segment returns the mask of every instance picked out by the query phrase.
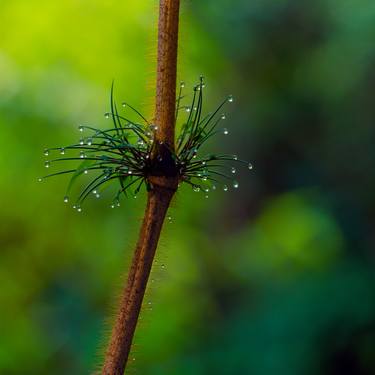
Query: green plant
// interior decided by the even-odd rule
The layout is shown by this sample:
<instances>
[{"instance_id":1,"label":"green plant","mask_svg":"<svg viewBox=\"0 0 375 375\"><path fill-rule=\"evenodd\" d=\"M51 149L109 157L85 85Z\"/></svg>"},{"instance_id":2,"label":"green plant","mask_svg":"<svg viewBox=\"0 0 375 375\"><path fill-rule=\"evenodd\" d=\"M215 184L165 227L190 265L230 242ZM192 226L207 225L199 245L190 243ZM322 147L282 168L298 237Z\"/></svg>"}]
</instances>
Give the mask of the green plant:
<instances>
[{"instance_id":1,"label":"green plant","mask_svg":"<svg viewBox=\"0 0 375 375\"><path fill-rule=\"evenodd\" d=\"M237 170L233 165L227 173L221 170L227 166L221 162L231 161L247 165L250 170L253 166L235 155L217 154L202 154L202 148L208 139L219 133L228 135L227 128L218 129L219 122L225 119L225 115L220 112L225 104L233 101L232 95L221 103L215 111L203 116L203 91L205 84L201 76L199 84L194 87L192 102L188 105L183 105L183 89L186 84L181 83L176 108L176 122L180 111L187 112L181 131L176 143L176 151L168 150L167 157L172 160L164 160L160 154L153 159L155 145L154 138L157 129L157 125L152 124L136 109L127 103L122 103L122 107L130 109L139 119L142 123L129 119L125 114L120 114L114 98L112 85L110 102L111 112L105 113L105 117L112 120L112 127L102 130L87 126L80 125L79 130L83 133L88 133L75 144L69 146L45 149L44 153L47 157L54 152L61 152L65 157L54 158L45 162L45 166L49 168L53 163L69 161L81 161L79 168L60 171L44 176L41 180L54 176L68 174L72 175L64 201L68 203L71 187L78 177L82 175L93 174L92 180L84 187L73 206L80 212L83 203L90 194L100 198L100 190L112 182L119 182L119 188L111 203L112 209L120 205L120 198L130 194L136 197L143 185L149 191L153 189L149 176L163 175L164 171L172 175L177 175L180 183L184 182L192 186L194 191L204 193L206 197L210 191L216 190L217 186L223 179L231 182L234 189L239 187L238 182L232 179ZM223 189L228 191L228 185L224 182ZM74 153L70 156L65 156L68 153Z\"/></svg>"},{"instance_id":2,"label":"green plant","mask_svg":"<svg viewBox=\"0 0 375 375\"><path fill-rule=\"evenodd\" d=\"M43 178L64 174L72 174L67 194L79 175L95 173L95 177L91 181L82 191L74 206L79 211L83 210L81 205L90 194L100 195L99 189L114 181L118 181L119 187L111 206L119 205L120 197L131 193L136 195L144 184L148 192L147 205L127 281L106 353L102 374L109 375L118 375L124 372L158 241L162 227L170 202L180 183L184 182L191 185L195 191L207 194L210 190L214 190L219 179L227 179L231 181L236 170L233 166L228 174L222 171L223 166L222 162L233 161L246 164L251 169L252 165L232 155L215 154L200 156L202 147L208 139L218 133L218 124L225 118L220 112L226 102L234 101L230 95L213 113L203 116L203 96L204 82L202 77L199 84L194 87L192 102L187 106L182 104L184 97L182 93L184 85L180 84L180 91L176 102L176 81L178 26L179 20L179 0L160 0L158 35L157 81L155 117L153 121L149 121L133 107L125 103L125 108L130 110L137 116L137 120L131 120L119 111L114 98L112 85L110 106L111 110L104 116L112 120L112 128L101 130L82 125L78 130L91 133L83 138L76 144L61 148L55 148L44 150L46 155L58 150L65 155L66 152L79 152L79 155L58 158L47 161L45 166L49 168L52 163L81 160L81 164L77 168L60 171L49 175ZM188 113L177 141L175 141L175 124L181 109ZM238 189L238 181L232 181L233 187ZM223 187L226 192L229 188L225 183ZM228 130L222 129L223 134L228 134ZM69 201L68 194L63 200Z\"/></svg>"}]
</instances>

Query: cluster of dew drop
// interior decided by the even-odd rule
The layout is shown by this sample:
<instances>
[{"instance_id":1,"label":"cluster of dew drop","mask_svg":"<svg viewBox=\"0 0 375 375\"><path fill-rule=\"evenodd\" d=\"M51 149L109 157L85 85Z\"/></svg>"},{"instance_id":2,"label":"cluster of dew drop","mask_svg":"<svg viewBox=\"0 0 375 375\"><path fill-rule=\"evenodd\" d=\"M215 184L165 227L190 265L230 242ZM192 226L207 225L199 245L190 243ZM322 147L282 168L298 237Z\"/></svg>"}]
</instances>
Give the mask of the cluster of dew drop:
<instances>
[{"instance_id":1,"label":"cluster of dew drop","mask_svg":"<svg viewBox=\"0 0 375 375\"><path fill-rule=\"evenodd\" d=\"M226 114L220 112L226 103L232 103L234 100L232 95L228 96L213 113L202 116L203 96L203 91L205 84L202 76L199 84L194 87L194 96L191 104L187 106L181 105L181 101L184 97L182 93L185 86L185 82L181 82L179 96L177 102L177 115L179 110L184 110L188 113L188 117L182 126L181 133L177 141L177 162L180 169L181 180L191 185L194 192L203 193L206 199L209 197L209 193L217 190L217 185L221 184L224 192L230 191L230 185L235 189L239 189L239 182L232 177L237 173L237 168L232 166L228 172L222 170L227 167L226 163L230 161L244 165L246 165L249 170L253 170L253 164L238 158L237 155L217 154L211 154L200 156L200 151L203 144L210 138L218 134L228 135L229 131L226 127L218 129L220 123L226 120Z\"/></svg>"},{"instance_id":2,"label":"cluster of dew drop","mask_svg":"<svg viewBox=\"0 0 375 375\"><path fill-rule=\"evenodd\" d=\"M43 154L47 157L54 153L62 155L52 159L46 160L44 165L47 169L60 162L78 162L82 163L76 168L59 171L39 178L40 182L49 177L66 174L72 175L68 190L63 199L64 203L70 203L69 194L72 183L79 175L93 175L91 181L83 188L73 208L82 213L82 204L88 196L101 197L101 193L110 181L118 180L120 185L115 196L110 205L112 209L120 206L120 196L131 194L135 199L144 184L148 190L152 188L147 177L148 169L150 165L155 135L158 129L156 125L149 123L145 117L128 103L121 103L124 110L129 109L137 115L138 121L131 120L118 112L113 96L113 85L111 95L111 111L104 114L105 119L112 119L113 127L102 131L91 126L79 125L78 129L81 134L79 141L75 144L68 146L45 149ZM228 96L213 113L202 116L204 80L202 76L199 84L194 87L193 100L189 105L181 105L184 98L182 93L185 83L181 82L176 108L176 122L181 111L185 111L187 118L182 125L181 132L176 143L176 151L172 155L179 173L180 184L185 183L190 184L194 192L203 193L206 198L221 184L224 192L229 191L231 185L234 189L239 189L239 182L232 177L237 174L237 168L233 166L226 172L221 169L226 167L225 162L231 161L246 165L249 170L254 169L252 164L240 159L236 155L218 154L210 154L200 157L202 145L210 138L220 133L226 136L230 133L226 127L218 130L219 123L226 120L226 115L220 111L225 104L233 102L233 95Z\"/></svg>"}]
</instances>

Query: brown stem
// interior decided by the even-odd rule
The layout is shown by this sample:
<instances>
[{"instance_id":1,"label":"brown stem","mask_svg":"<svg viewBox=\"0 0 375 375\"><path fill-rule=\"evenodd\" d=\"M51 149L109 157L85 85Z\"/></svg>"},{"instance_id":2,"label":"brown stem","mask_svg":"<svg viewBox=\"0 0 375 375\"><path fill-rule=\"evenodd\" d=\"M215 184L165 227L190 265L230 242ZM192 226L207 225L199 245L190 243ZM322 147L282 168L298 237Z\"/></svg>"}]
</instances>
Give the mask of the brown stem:
<instances>
[{"instance_id":1,"label":"brown stem","mask_svg":"<svg viewBox=\"0 0 375 375\"><path fill-rule=\"evenodd\" d=\"M149 176L149 181L153 188L148 194L147 206L123 296L120 301L120 308L113 328L102 371L102 375L122 375L125 369L149 276L163 223L171 200L177 188L178 182L178 177L170 163L171 161L170 153L174 149L177 55L179 10L179 0L160 0L159 26L158 33L157 82L156 98L155 123L158 127L155 137L156 146L153 157L155 160L160 156L163 160L156 176Z\"/></svg>"},{"instance_id":2,"label":"brown stem","mask_svg":"<svg viewBox=\"0 0 375 375\"><path fill-rule=\"evenodd\" d=\"M130 271L128 277L126 288L123 296L120 302L120 309L113 329L109 347L108 347L102 374L109 375L122 375L124 372L142 303L156 248L164 219L174 192L173 190L167 190L156 187L149 192L147 205L144 218Z\"/></svg>"},{"instance_id":3,"label":"brown stem","mask_svg":"<svg viewBox=\"0 0 375 375\"><path fill-rule=\"evenodd\" d=\"M156 94L155 122L158 127L155 140L167 143L170 149L174 150L175 128L176 83L177 50L178 40L179 10L180 0L160 0L158 35L157 81Z\"/></svg>"}]
</instances>

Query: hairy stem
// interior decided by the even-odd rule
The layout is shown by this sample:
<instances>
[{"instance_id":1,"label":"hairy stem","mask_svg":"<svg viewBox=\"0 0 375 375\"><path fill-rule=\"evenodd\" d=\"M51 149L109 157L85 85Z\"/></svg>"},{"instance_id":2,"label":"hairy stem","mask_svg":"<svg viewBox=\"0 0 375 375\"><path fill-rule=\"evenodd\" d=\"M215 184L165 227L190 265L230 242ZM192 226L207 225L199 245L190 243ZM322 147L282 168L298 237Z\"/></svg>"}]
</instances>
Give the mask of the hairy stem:
<instances>
[{"instance_id":1,"label":"hairy stem","mask_svg":"<svg viewBox=\"0 0 375 375\"><path fill-rule=\"evenodd\" d=\"M144 217L138 240L124 292L120 301L120 305L107 350L102 371L102 375L120 375L124 373L139 315L161 230L170 202L177 188L179 176L169 173L170 165L165 163L165 173L160 173L156 176L149 176L149 181L153 187L149 193ZM174 149L175 127L176 77L177 63L178 29L179 19L179 0L160 0L159 24L158 35L157 80L155 118L155 123L158 127L155 137L156 148L153 157L164 156ZM157 145L167 145L161 147Z\"/></svg>"},{"instance_id":2,"label":"hairy stem","mask_svg":"<svg viewBox=\"0 0 375 375\"><path fill-rule=\"evenodd\" d=\"M176 86L176 77L178 34L180 0L160 0L158 35L157 81L156 94L155 122L158 127L156 135L156 141L167 143L170 149L174 151L175 127Z\"/></svg>"}]
</instances>

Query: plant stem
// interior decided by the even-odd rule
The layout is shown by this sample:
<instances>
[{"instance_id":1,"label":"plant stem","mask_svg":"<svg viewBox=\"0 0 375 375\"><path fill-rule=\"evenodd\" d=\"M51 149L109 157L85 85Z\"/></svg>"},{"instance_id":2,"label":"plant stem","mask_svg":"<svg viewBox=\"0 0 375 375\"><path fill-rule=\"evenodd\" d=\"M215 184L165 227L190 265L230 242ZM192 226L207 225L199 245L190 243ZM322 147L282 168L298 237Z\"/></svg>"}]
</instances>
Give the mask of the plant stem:
<instances>
[{"instance_id":1,"label":"plant stem","mask_svg":"<svg viewBox=\"0 0 375 375\"><path fill-rule=\"evenodd\" d=\"M148 177L149 181L153 187L149 193L144 217L126 285L120 301L120 305L107 350L102 371L102 375L123 375L129 355L131 346L154 257L163 223L171 200L177 188L179 176L168 173L166 164L166 173ZM156 149L153 159L174 150L175 126L176 80L178 35L179 13L180 0L160 0L159 15L158 39L157 77L155 123L158 127L155 137ZM162 147L158 145L167 145Z\"/></svg>"}]
</instances>

